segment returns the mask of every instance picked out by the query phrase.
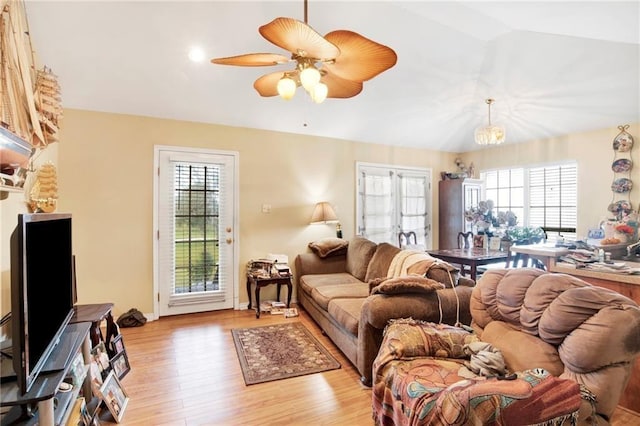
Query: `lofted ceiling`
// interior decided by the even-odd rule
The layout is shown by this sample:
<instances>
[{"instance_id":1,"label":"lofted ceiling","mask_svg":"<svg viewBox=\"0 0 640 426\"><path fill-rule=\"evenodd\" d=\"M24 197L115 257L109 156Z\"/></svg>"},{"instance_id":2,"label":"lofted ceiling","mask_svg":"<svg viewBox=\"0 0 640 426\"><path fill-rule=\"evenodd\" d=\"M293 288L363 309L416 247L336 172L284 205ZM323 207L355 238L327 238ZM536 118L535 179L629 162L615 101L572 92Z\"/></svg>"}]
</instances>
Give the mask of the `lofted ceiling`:
<instances>
[{"instance_id":1,"label":"lofted ceiling","mask_svg":"<svg viewBox=\"0 0 640 426\"><path fill-rule=\"evenodd\" d=\"M246 127L366 142L457 152L479 149L473 140L474 128L487 122L486 97L497 99L492 108L492 121L506 126L508 144L640 122L640 2L583 1L552 2L364 1L337 1L309 0L308 24L321 34L340 29L349 29L394 49L399 57L396 66L365 83L361 95L347 99L329 99L317 106L300 88L292 101L259 97L252 84L261 75L291 66L237 67L211 64L208 59L257 52L289 54L263 38L257 28L280 16L304 20L303 0L291 1L25 1L36 64L49 66L60 79L63 107ZM199 64L186 57L192 46L202 47L207 59Z\"/></svg>"}]
</instances>

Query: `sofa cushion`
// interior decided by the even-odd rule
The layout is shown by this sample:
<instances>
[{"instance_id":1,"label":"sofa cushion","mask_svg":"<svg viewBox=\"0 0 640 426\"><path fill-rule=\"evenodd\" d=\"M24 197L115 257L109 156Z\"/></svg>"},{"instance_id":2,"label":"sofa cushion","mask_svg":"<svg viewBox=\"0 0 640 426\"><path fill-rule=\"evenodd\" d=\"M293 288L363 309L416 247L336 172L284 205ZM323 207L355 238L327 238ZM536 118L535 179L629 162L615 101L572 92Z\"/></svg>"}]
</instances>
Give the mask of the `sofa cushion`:
<instances>
[{"instance_id":1,"label":"sofa cushion","mask_svg":"<svg viewBox=\"0 0 640 426\"><path fill-rule=\"evenodd\" d=\"M346 271L362 281L365 279L368 265L376 250L377 244L363 237L355 236L349 243L347 250L347 254Z\"/></svg>"},{"instance_id":2,"label":"sofa cushion","mask_svg":"<svg viewBox=\"0 0 640 426\"><path fill-rule=\"evenodd\" d=\"M350 333L356 337L358 334L358 325L359 323L361 310L364 302L364 298L349 298L347 299L334 299L329 302L328 307L328 312L332 318L340 324Z\"/></svg>"},{"instance_id":3,"label":"sofa cushion","mask_svg":"<svg viewBox=\"0 0 640 426\"><path fill-rule=\"evenodd\" d=\"M504 322L500 321L493 321L486 326L480 337L482 341L489 343L501 351L506 364L510 371L521 371L536 368L542 368L555 376L559 376L564 372L564 367L557 350L555 346L545 342L541 339L519 330Z\"/></svg>"},{"instance_id":4,"label":"sofa cushion","mask_svg":"<svg viewBox=\"0 0 640 426\"><path fill-rule=\"evenodd\" d=\"M309 243L308 247L318 256L322 258L339 255L346 253L348 245L348 241L342 239L336 238L324 238L319 240Z\"/></svg>"},{"instance_id":5,"label":"sofa cushion","mask_svg":"<svg viewBox=\"0 0 640 426\"><path fill-rule=\"evenodd\" d=\"M341 273L319 274L311 274L300 277L298 284L301 290L308 294L311 294L312 290L317 287L337 285L348 284L361 283L361 281L346 272L339 272Z\"/></svg>"},{"instance_id":6,"label":"sofa cushion","mask_svg":"<svg viewBox=\"0 0 640 426\"><path fill-rule=\"evenodd\" d=\"M368 282L375 279L386 278L387 276L389 267L394 257L400 250L399 248L388 243L380 243L377 248L368 265L364 281Z\"/></svg>"},{"instance_id":7,"label":"sofa cushion","mask_svg":"<svg viewBox=\"0 0 640 426\"><path fill-rule=\"evenodd\" d=\"M371 289L371 294L391 294L414 293L431 293L436 291L436 290L444 288L444 284L422 276L416 275L411 275L394 278L390 278Z\"/></svg>"},{"instance_id":8,"label":"sofa cushion","mask_svg":"<svg viewBox=\"0 0 640 426\"><path fill-rule=\"evenodd\" d=\"M367 298L369 289L366 283L359 282L359 283L344 284L328 285L315 287L311 292L311 297L322 309L327 310L329 302L333 299L342 298Z\"/></svg>"}]
</instances>

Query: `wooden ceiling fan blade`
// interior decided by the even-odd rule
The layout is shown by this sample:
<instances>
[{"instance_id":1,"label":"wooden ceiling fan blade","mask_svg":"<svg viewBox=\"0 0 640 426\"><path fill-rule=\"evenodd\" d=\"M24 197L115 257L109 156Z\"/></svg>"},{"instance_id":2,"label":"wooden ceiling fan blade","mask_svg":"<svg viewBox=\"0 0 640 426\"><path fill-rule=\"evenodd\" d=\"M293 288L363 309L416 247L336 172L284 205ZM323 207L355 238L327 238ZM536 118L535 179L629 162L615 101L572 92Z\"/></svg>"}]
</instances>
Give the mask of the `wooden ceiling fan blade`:
<instances>
[{"instance_id":1,"label":"wooden ceiling fan blade","mask_svg":"<svg viewBox=\"0 0 640 426\"><path fill-rule=\"evenodd\" d=\"M278 46L296 55L305 57L321 59L333 59L340 55L340 50L333 44L327 40L305 23L291 18L281 17L275 19L271 22L260 27L259 32L265 39Z\"/></svg>"},{"instance_id":2,"label":"wooden ceiling fan blade","mask_svg":"<svg viewBox=\"0 0 640 426\"><path fill-rule=\"evenodd\" d=\"M289 71L285 72L279 71L263 75L256 80L253 85L255 89L261 96L265 97L278 96L277 86L279 81L285 74L285 73L291 75L295 82L297 79L295 75L297 71Z\"/></svg>"},{"instance_id":3,"label":"wooden ceiling fan blade","mask_svg":"<svg viewBox=\"0 0 640 426\"><path fill-rule=\"evenodd\" d=\"M363 87L362 82L344 79L332 73L325 69L326 74L322 76L321 82L327 85L328 90L327 97L330 98L349 98L357 95L362 91Z\"/></svg>"},{"instance_id":4,"label":"wooden ceiling fan blade","mask_svg":"<svg viewBox=\"0 0 640 426\"><path fill-rule=\"evenodd\" d=\"M211 60L212 63L217 64L254 67L261 66L271 66L290 62L291 59L283 55L268 53L252 53L250 54L246 54L229 57L219 58L215 58Z\"/></svg>"},{"instance_id":5,"label":"wooden ceiling fan blade","mask_svg":"<svg viewBox=\"0 0 640 426\"><path fill-rule=\"evenodd\" d=\"M395 65L397 61L397 56L393 49L369 39L357 33L346 30L337 30L326 35L325 38L339 48L341 53L334 63L326 63L325 66L333 73L345 79L357 81L366 81L371 79Z\"/></svg>"}]
</instances>

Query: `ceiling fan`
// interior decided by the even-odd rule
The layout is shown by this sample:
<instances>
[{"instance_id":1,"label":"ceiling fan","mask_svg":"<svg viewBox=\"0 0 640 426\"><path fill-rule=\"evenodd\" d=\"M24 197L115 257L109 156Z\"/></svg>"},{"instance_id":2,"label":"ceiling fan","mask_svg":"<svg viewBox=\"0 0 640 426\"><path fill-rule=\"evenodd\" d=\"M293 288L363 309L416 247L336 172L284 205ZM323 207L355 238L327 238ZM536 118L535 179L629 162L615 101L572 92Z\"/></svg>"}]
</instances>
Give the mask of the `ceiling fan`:
<instances>
[{"instance_id":1,"label":"ceiling fan","mask_svg":"<svg viewBox=\"0 0 640 426\"><path fill-rule=\"evenodd\" d=\"M254 82L254 87L261 96L266 97L279 95L284 99L292 99L298 86L303 86L314 102L321 103L327 98L349 98L357 95L363 90L363 82L371 79L395 65L398 56L392 49L351 31L339 30L328 33L323 37L307 24L307 0L304 0L304 22L292 18L280 17L259 28L260 34L268 41L290 52L292 57L271 53L253 53L221 58L215 58L210 61L217 64L253 67L295 63L295 68L288 71L278 71L263 75Z\"/></svg>"}]
</instances>

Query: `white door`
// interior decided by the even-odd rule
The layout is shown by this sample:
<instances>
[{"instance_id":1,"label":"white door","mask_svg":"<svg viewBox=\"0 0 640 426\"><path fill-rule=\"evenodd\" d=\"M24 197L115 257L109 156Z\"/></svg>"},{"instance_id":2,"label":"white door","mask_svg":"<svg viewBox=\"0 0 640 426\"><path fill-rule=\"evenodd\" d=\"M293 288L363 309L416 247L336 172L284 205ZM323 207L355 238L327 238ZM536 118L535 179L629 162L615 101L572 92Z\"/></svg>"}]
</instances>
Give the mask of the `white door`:
<instances>
[{"instance_id":1,"label":"white door","mask_svg":"<svg viewBox=\"0 0 640 426\"><path fill-rule=\"evenodd\" d=\"M156 147L156 163L158 167L156 186L156 208L157 238L155 262L156 269L154 286L157 290L157 312L162 316L232 308L238 291L235 211L237 204L236 183L237 153L202 150L191 150L175 147Z\"/></svg>"}]
</instances>

